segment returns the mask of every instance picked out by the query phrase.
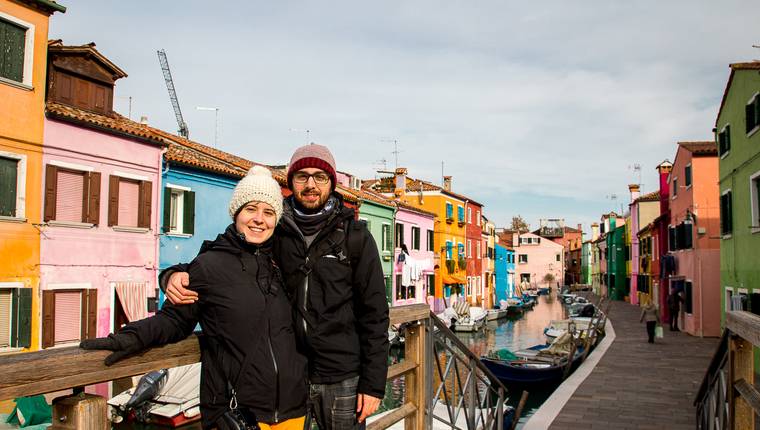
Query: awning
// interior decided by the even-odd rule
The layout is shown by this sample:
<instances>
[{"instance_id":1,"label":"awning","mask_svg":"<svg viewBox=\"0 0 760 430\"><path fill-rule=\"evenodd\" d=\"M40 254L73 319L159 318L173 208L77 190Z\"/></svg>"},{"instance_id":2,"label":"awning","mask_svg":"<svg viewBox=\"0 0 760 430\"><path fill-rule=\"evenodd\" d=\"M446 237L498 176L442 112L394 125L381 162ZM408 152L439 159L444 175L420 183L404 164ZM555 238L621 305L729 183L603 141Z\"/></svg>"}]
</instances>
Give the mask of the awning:
<instances>
[{"instance_id":1,"label":"awning","mask_svg":"<svg viewBox=\"0 0 760 430\"><path fill-rule=\"evenodd\" d=\"M466 284L467 282L465 278L460 276L453 275L447 274L443 274L443 279L442 277L443 284Z\"/></svg>"}]
</instances>

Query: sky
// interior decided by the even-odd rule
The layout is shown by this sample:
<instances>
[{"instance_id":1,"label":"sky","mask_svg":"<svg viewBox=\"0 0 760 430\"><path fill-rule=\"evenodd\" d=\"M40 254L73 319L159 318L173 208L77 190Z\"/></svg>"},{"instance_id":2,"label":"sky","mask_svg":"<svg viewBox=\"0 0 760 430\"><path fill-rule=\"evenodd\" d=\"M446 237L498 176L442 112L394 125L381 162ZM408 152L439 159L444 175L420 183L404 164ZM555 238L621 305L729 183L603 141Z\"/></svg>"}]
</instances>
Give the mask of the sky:
<instances>
[{"instance_id":1,"label":"sky","mask_svg":"<svg viewBox=\"0 0 760 430\"><path fill-rule=\"evenodd\" d=\"M95 41L98 50L129 74L116 83L115 109L137 121L144 115L152 126L175 132L177 125L155 51L165 49L191 139L213 147L218 130L218 148L265 164L286 164L295 148L311 141L329 146L340 169L366 179L377 177L377 171L406 167L410 176L440 184L442 173L453 176L453 190L485 205L485 215L501 227L519 214L536 228L540 218L563 218L569 226L597 221L602 213L627 207L629 183L641 183L643 193L657 189L656 164L674 157L678 141L713 140L712 131L731 63L760 59L760 34L758 1L587 1L547 0L540 2L492 1L222 1L155 1L59 0L68 10L52 17L49 37L74 46ZM220 108L217 128L214 113L196 107Z\"/></svg>"}]
</instances>

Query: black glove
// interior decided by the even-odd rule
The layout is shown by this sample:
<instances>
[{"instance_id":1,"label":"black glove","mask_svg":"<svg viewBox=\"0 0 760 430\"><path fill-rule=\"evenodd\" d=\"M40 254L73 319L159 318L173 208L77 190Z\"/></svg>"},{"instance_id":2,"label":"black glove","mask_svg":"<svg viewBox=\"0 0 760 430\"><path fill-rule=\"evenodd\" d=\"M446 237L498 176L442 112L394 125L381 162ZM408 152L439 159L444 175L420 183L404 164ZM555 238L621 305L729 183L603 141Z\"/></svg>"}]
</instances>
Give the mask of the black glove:
<instances>
[{"instance_id":1,"label":"black glove","mask_svg":"<svg viewBox=\"0 0 760 430\"><path fill-rule=\"evenodd\" d=\"M109 350L114 352L106 357L104 361L105 365L109 366L118 361L130 355L137 353L144 349L142 343L136 334L128 333L109 334L109 336L104 338L87 339L80 342L79 347L86 350Z\"/></svg>"}]
</instances>

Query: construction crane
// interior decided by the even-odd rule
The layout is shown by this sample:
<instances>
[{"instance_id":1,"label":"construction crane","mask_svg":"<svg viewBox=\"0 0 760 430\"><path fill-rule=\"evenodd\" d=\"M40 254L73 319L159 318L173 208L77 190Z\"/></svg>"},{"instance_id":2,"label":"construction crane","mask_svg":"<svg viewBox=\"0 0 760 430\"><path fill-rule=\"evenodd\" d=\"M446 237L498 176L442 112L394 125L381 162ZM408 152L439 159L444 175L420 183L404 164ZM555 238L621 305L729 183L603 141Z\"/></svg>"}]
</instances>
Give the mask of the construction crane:
<instances>
[{"instance_id":1,"label":"construction crane","mask_svg":"<svg viewBox=\"0 0 760 430\"><path fill-rule=\"evenodd\" d=\"M157 52L160 64L165 80L170 99L172 104L179 129L178 130L179 135L185 138L189 138L189 131L186 123L183 118L174 85L165 51L162 49Z\"/></svg>"}]
</instances>

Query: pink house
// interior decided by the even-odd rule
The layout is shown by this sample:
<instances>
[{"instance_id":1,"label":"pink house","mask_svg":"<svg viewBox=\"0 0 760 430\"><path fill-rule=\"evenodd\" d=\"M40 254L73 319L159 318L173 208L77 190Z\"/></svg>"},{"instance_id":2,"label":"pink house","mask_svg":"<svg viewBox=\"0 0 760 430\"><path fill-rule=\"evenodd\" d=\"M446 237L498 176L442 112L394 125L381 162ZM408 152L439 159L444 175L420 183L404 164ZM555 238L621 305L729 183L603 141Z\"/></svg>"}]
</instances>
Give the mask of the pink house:
<instances>
[{"instance_id":1,"label":"pink house","mask_svg":"<svg viewBox=\"0 0 760 430\"><path fill-rule=\"evenodd\" d=\"M392 306L420 303L428 303L433 311L435 285L434 270L434 214L405 204L401 202L396 202L397 206L396 217L396 232L397 240L394 258L394 274L392 296ZM402 243L408 252L404 252L404 257L400 258L402 251Z\"/></svg>"},{"instance_id":2,"label":"pink house","mask_svg":"<svg viewBox=\"0 0 760 430\"><path fill-rule=\"evenodd\" d=\"M671 201L670 206L671 216L669 228L669 242L670 252L675 258L675 272L669 276L669 287L683 293L679 327L693 336L720 336L720 267L719 192L718 182L719 162L715 142L680 142L668 181Z\"/></svg>"},{"instance_id":3,"label":"pink house","mask_svg":"<svg viewBox=\"0 0 760 430\"><path fill-rule=\"evenodd\" d=\"M113 81L127 75L94 49L94 45L64 46L58 41L49 45L48 89L43 146L43 222L41 232L42 348L77 344L81 339L106 336L124 323L148 316L154 302L158 261L158 224L161 163L164 146L163 139L145 125L133 122L112 111Z\"/></svg>"},{"instance_id":4,"label":"pink house","mask_svg":"<svg viewBox=\"0 0 760 430\"><path fill-rule=\"evenodd\" d=\"M543 287L554 286L563 280L564 266L564 246L533 233L524 233L518 235L517 239L513 241L516 258L515 268L516 276L515 280L518 286L526 282L532 287ZM552 274L554 281L549 283L545 282L547 274Z\"/></svg>"}]
</instances>

